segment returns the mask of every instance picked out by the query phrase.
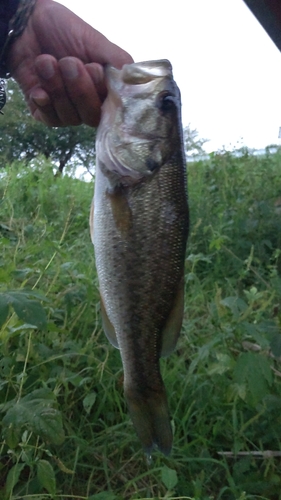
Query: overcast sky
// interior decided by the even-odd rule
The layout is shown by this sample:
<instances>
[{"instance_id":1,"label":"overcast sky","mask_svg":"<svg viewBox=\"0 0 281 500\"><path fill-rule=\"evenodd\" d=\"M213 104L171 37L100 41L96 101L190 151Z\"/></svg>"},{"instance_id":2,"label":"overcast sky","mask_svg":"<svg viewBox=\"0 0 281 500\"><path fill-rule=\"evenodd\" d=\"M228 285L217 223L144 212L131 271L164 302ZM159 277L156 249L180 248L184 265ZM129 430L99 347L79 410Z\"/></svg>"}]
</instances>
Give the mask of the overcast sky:
<instances>
[{"instance_id":1,"label":"overcast sky","mask_svg":"<svg viewBox=\"0 0 281 500\"><path fill-rule=\"evenodd\" d=\"M112 41L130 52L136 62L162 58L169 59L173 66L175 79L181 89L183 125L189 124L198 130L200 136L209 139L206 149L210 151L224 147L231 148L241 145L257 148L262 148L272 143L281 143L278 139L278 130L281 125L281 54L246 6L242 0L174 0L168 3L161 0L143 0L136 2L129 0L109 0L101 2L89 2L89 0L59 0L65 5L105 35Z\"/></svg>"}]
</instances>

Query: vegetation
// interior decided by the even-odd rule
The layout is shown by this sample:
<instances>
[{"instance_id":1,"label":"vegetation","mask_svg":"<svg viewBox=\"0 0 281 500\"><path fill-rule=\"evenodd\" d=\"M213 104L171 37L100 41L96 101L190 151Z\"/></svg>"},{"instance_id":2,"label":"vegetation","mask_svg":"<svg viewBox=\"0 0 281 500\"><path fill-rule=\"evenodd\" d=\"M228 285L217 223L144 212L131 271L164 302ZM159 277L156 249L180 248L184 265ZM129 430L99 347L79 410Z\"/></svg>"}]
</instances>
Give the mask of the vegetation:
<instances>
[{"instance_id":1,"label":"vegetation","mask_svg":"<svg viewBox=\"0 0 281 500\"><path fill-rule=\"evenodd\" d=\"M119 352L109 345L102 331L93 251L88 228L88 217L93 185L65 176L54 179L50 161L38 157L32 167L12 165L0 179L1 207L0 320L0 500L41 500L49 498L87 500L171 499L218 500L281 500L281 305L281 239L280 226L281 152L260 157L249 155L246 149L240 157L224 152L212 155L210 160L189 164L189 195L191 215L191 229L186 260L186 300L183 330L175 353L161 363L167 389L174 431L174 445L170 458L155 453L150 464L143 454L127 412L122 390L122 367Z\"/></svg>"},{"instance_id":2,"label":"vegetation","mask_svg":"<svg viewBox=\"0 0 281 500\"><path fill-rule=\"evenodd\" d=\"M208 142L208 140L203 138L199 137L199 133L197 129L193 129L190 124L188 126L184 127L183 134L184 144L186 153L190 156L191 155L202 155L206 154L204 148L204 144Z\"/></svg>"},{"instance_id":3,"label":"vegetation","mask_svg":"<svg viewBox=\"0 0 281 500\"><path fill-rule=\"evenodd\" d=\"M7 93L8 101L4 109L5 119L2 118L0 122L0 135L2 139L0 142L0 169L6 168L10 163L19 159L27 164L32 160L43 155L46 159L50 159L55 169L61 173L66 166L72 165L74 168L78 164L90 170L95 156L95 129L82 125L78 127L73 127L49 128L41 123L35 121L31 116L27 108L22 94L17 84L13 80L9 80Z\"/></svg>"},{"instance_id":4,"label":"vegetation","mask_svg":"<svg viewBox=\"0 0 281 500\"><path fill-rule=\"evenodd\" d=\"M77 166L84 166L93 176L93 165L95 157L95 142L96 130L85 125L56 128L49 128L33 119L27 107L23 96L16 82L11 79L8 84L7 93L8 102L5 108L5 119L0 120L0 136L5 139L0 142L0 169L6 168L13 162L19 160L27 165L36 158L43 155L46 160L50 159L57 173L62 173L66 167L74 172ZM184 143L186 152L190 155L201 155L205 153L204 144L208 141L199 137L198 131L189 125L184 128Z\"/></svg>"}]
</instances>

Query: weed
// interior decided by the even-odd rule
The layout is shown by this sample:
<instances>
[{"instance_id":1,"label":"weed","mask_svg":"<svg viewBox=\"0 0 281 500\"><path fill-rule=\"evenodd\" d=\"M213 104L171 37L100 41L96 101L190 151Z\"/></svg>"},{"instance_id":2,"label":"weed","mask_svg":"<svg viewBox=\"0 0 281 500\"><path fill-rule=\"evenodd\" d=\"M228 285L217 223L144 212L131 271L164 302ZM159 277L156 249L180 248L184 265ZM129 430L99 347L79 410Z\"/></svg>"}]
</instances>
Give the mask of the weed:
<instances>
[{"instance_id":1,"label":"weed","mask_svg":"<svg viewBox=\"0 0 281 500\"><path fill-rule=\"evenodd\" d=\"M280 215L277 202L281 195L280 152L256 158L245 151L240 157L224 152L212 155L210 161L200 161L189 166L189 196L192 221L186 263L186 297L183 330L175 353L161 362L170 405L174 435L173 453L167 458L156 452L150 464L143 454L129 418L123 396L120 354L109 345L102 331L93 249L89 238L88 217L93 185L67 177L54 179L50 164L40 158L32 168L16 164L0 179L1 209L0 240L0 353L0 500L28 499L127 500L131 499L202 500L221 499L226 500L281 499L280 433L281 421L281 302L281 250Z\"/></svg>"}]
</instances>

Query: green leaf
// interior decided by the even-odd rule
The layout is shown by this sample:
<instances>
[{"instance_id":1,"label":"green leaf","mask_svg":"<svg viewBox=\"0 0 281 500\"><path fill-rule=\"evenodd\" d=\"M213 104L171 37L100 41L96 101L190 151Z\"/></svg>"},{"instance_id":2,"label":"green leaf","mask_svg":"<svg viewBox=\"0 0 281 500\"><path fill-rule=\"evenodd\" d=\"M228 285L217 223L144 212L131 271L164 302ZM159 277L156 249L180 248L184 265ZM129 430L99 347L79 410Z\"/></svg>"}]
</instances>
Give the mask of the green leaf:
<instances>
[{"instance_id":1,"label":"green leaf","mask_svg":"<svg viewBox=\"0 0 281 500\"><path fill-rule=\"evenodd\" d=\"M240 384L246 383L249 393L250 401L254 406L266 396L268 392L268 388L272 383L272 372L270 366L270 361L265 356L249 352L247 353L242 353L239 357L234 370L234 378L237 383Z\"/></svg>"},{"instance_id":2,"label":"green leaf","mask_svg":"<svg viewBox=\"0 0 281 500\"><path fill-rule=\"evenodd\" d=\"M3 356L4 357L0 358L0 375L5 377L9 377L14 361L12 358L13 357Z\"/></svg>"},{"instance_id":3,"label":"green leaf","mask_svg":"<svg viewBox=\"0 0 281 500\"><path fill-rule=\"evenodd\" d=\"M94 392L87 394L83 400L83 405L86 412L88 414L90 413L91 409L94 404L96 400L97 394Z\"/></svg>"},{"instance_id":4,"label":"green leaf","mask_svg":"<svg viewBox=\"0 0 281 500\"><path fill-rule=\"evenodd\" d=\"M241 322L241 326L247 335L251 335L252 338L259 344L262 349L265 349L269 347L269 342L262 331L260 329L260 325L258 324L249 323L245 321Z\"/></svg>"},{"instance_id":5,"label":"green leaf","mask_svg":"<svg viewBox=\"0 0 281 500\"><path fill-rule=\"evenodd\" d=\"M56 480L54 470L51 464L46 460L41 459L37 463L37 477L41 485L53 496L55 496L56 492Z\"/></svg>"},{"instance_id":6,"label":"green leaf","mask_svg":"<svg viewBox=\"0 0 281 500\"><path fill-rule=\"evenodd\" d=\"M89 497L88 496L88 500L117 500L117 499L116 495L110 492L108 492L104 491L93 495Z\"/></svg>"},{"instance_id":7,"label":"green leaf","mask_svg":"<svg viewBox=\"0 0 281 500\"><path fill-rule=\"evenodd\" d=\"M18 317L26 323L31 324L35 326L40 329L44 329L46 327L47 319L45 311L40 302L37 300L30 299L29 296L34 297L32 296L40 297L41 301L44 299L37 294L35 296L33 292L24 290L18 291L12 291L0 293L0 305L2 304L2 315L0 306L0 321L1 324L1 319L5 321L7 317L8 313L7 309L11 303Z\"/></svg>"},{"instance_id":8,"label":"green leaf","mask_svg":"<svg viewBox=\"0 0 281 500\"><path fill-rule=\"evenodd\" d=\"M46 440L52 443L61 444L64 440L65 436L62 424L62 419L61 414L58 409L53 408L55 401L54 394L50 391L46 389L40 389L32 392L13 404L9 403L8 410L2 421L4 427L14 428L15 432L24 426L37 434Z\"/></svg>"},{"instance_id":9,"label":"green leaf","mask_svg":"<svg viewBox=\"0 0 281 500\"><path fill-rule=\"evenodd\" d=\"M241 314L246 310L248 306L247 306L246 302L238 297L234 296L230 296L220 301L221 304L230 309L235 319L238 319Z\"/></svg>"},{"instance_id":10,"label":"green leaf","mask_svg":"<svg viewBox=\"0 0 281 500\"><path fill-rule=\"evenodd\" d=\"M169 491L173 490L173 488L177 485L178 481L177 472L173 469L168 468L170 467L164 466L163 466L161 470L161 479L163 483Z\"/></svg>"},{"instance_id":11,"label":"green leaf","mask_svg":"<svg viewBox=\"0 0 281 500\"><path fill-rule=\"evenodd\" d=\"M12 493L14 488L18 482L20 475L21 472L26 465L25 463L16 463L10 470L7 476L6 485L5 487L7 496L11 497L11 493Z\"/></svg>"},{"instance_id":12,"label":"green leaf","mask_svg":"<svg viewBox=\"0 0 281 500\"><path fill-rule=\"evenodd\" d=\"M209 368L208 369L208 374L211 376L215 374L223 375L225 372L233 368L234 362L232 358L226 354L218 353L216 354L217 362L212 364L211 364Z\"/></svg>"},{"instance_id":13,"label":"green leaf","mask_svg":"<svg viewBox=\"0 0 281 500\"><path fill-rule=\"evenodd\" d=\"M54 408L45 408L40 415L34 415L34 425L33 430L45 439L50 442L56 444L62 444L65 438L65 434L63 428L61 412Z\"/></svg>"},{"instance_id":14,"label":"green leaf","mask_svg":"<svg viewBox=\"0 0 281 500\"><path fill-rule=\"evenodd\" d=\"M21 289L15 292L12 292L13 294L18 293L22 294L20 295L24 295L28 298L32 297L38 299L39 301L50 302L50 301L42 292L30 289L24 288L25 289Z\"/></svg>"},{"instance_id":15,"label":"green leaf","mask_svg":"<svg viewBox=\"0 0 281 500\"><path fill-rule=\"evenodd\" d=\"M279 333L279 327L274 320L264 320L258 324L258 327L261 332L264 333L267 338L271 339L274 334Z\"/></svg>"},{"instance_id":16,"label":"green leaf","mask_svg":"<svg viewBox=\"0 0 281 500\"><path fill-rule=\"evenodd\" d=\"M18 429L13 426L10 426L6 428L5 427L3 432L4 438L7 444L10 449L15 449L20 441L20 429Z\"/></svg>"},{"instance_id":17,"label":"green leaf","mask_svg":"<svg viewBox=\"0 0 281 500\"><path fill-rule=\"evenodd\" d=\"M233 400L238 396L244 401L246 398L247 393L247 389L245 384L241 384L236 383L229 385L227 392L227 397L228 401L232 401Z\"/></svg>"},{"instance_id":18,"label":"green leaf","mask_svg":"<svg viewBox=\"0 0 281 500\"><path fill-rule=\"evenodd\" d=\"M0 328L6 322L9 312L9 304L6 297L2 294L0 294Z\"/></svg>"},{"instance_id":19,"label":"green leaf","mask_svg":"<svg viewBox=\"0 0 281 500\"><path fill-rule=\"evenodd\" d=\"M223 235L221 235L216 238L215 238L211 241L209 245L209 249L212 250L214 247L216 250L220 250L222 246L225 242L225 241L230 240L227 236Z\"/></svg>"},{"instance_id":20,"label":"green leaf","mask_svg":"<svg viewBox=\"0 0 281 500\"><path fill-rule=\"evenodd\" d=\"M270 345L271 350L274 356L276 357L280 357L281 355L281 334L277 333L276 333L271 340Z\"/></svg>"},{"instance_id":21,"label":"green leaf","mask_svg":"<svg viewBox=\"0 0 281 500\"><path fill-rule=\"evenodd\" d=\"M19 301L16 297L13 297L12 304L17 315L20 319L29 324L33 324L40 329L44 329L46 326L47 320L45 311L40 302L21 297Z\"/></svg>"}]
</instances>

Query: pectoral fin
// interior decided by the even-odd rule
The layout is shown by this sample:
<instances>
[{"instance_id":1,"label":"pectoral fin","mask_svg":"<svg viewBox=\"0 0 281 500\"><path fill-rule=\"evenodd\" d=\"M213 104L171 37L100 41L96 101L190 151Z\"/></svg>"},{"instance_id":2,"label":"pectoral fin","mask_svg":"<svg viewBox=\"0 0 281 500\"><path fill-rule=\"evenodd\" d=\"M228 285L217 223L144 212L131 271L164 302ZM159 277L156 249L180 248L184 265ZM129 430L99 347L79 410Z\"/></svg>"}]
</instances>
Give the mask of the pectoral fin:
<instances>
[{"instance_id":1,"label":"pectoral fin","mask_svg":"<svg viewBox=\"0 0 281 500\"><path fill-rule=\"evenodd\" d=\"M107 195L110 200L113 217L117 228L120 232L122 236L126 236L128 232L132 225L132 214L126 195L122 186L116 188L113 192L108 192Z\"/></svg>"},{"instance_id":2,"label":"pectoral fin","mask_svg":"<svg viewBox=\"0 0 281 500\"><path fill-rule=\"evenodd\" d=\"M180 332L182 324L184 307L184 278L182 278L179 285L177 293L175 298L173 307L170 313L164 328L162 332L162 343L161 356L164 357L168 356L175 348Z\"/></svg>"},{"instance_id":3,"label":"pectoral fin","mask_svg":"<svg viewBox=\"0 0 281 500\"><path fill-rule=\"evenodd\" d=\"M104 330L106 336L110 342L115 348L119 348L115 330L112 324L109 319L104 305L103 298L101 297L100 303L102 319L103 330Z\"/></svg>"}]
</instances>

